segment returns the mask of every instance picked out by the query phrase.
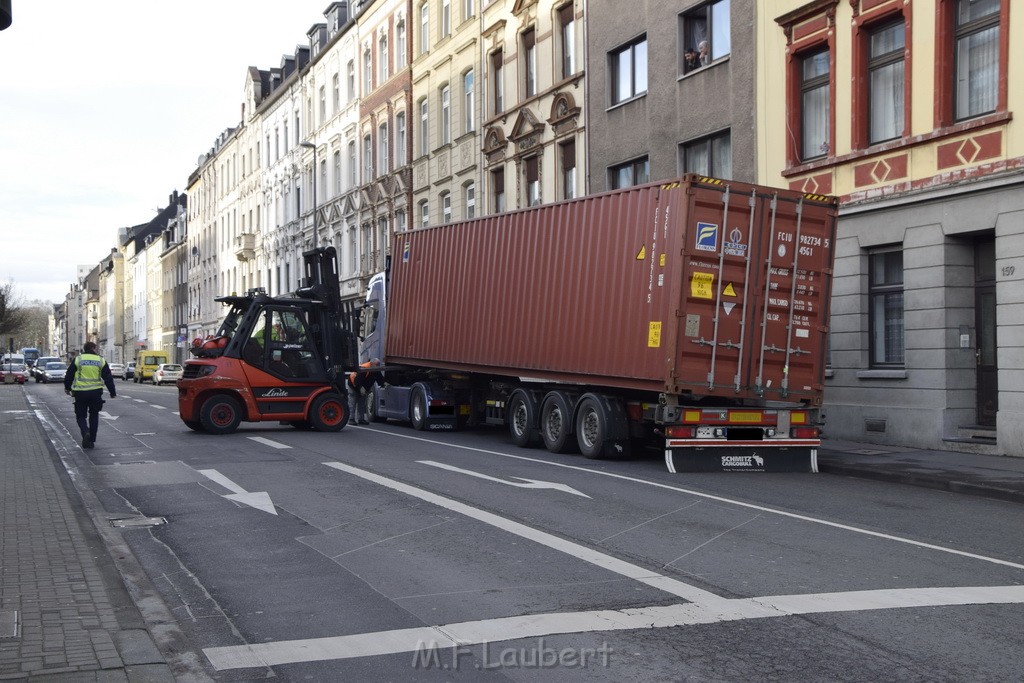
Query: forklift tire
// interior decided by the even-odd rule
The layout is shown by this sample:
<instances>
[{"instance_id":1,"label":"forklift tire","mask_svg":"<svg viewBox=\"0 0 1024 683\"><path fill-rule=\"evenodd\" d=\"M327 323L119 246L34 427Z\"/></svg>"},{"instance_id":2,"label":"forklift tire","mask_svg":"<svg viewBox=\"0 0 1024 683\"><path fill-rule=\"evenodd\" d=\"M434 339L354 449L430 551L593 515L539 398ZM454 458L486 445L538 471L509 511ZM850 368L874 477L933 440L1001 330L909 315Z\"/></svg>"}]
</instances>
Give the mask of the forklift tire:
<instances>
[{"instance_id":1,"label":"forklift tire","mask_svg":"<svg viewBox=\"0 0 1024 683\"><path fill-rule=\"evenodd\" d=\"M242 408L238 400L227 394L218 394L211 397L204 402L200 410L200 421L206 432L213 434L229 434L236 430L242 419Z\"/></svg>"},{"instance_id":2,"label":"forklift tire","mask_svg":"<svg viewBox=\"0 0 1024 683\"><path fill-rule=\"evenodd\" d=\"M347 400L337 393L329 392L321 395L314 400L309 412L309 421L315 431L332 432L340 431L349 421L349 409Z\"/></svg>"}]
</instances>

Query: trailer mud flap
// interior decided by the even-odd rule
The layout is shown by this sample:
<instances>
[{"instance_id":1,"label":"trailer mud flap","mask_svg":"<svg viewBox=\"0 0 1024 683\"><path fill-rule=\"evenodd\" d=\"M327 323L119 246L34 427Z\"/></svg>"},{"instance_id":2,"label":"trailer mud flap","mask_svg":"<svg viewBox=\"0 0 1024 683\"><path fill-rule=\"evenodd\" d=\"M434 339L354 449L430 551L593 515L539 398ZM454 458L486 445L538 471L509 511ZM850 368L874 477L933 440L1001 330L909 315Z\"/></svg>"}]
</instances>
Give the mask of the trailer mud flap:
<instances>
[{"instance_id":1,"label":"trailer mud flap","mask_svg":"<svg viewBox=\"0 0 1024 683\"><path fill-rule=\"evenodd\" d=\"M799 447L780 447L753 449L748 447L670 448L665 449L666 466L671 473L692 472L817 472L817 448L801 446Z\"/></svg>"}]
</instances>

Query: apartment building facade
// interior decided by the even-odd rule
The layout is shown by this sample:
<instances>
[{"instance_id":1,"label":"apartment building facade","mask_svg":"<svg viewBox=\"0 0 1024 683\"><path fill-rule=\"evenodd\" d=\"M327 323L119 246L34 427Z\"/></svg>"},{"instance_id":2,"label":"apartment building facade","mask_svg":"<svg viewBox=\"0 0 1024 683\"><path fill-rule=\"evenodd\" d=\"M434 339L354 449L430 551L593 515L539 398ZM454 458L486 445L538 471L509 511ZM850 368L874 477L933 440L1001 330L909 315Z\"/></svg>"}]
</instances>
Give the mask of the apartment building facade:
<instances>
[{"instance_id":1,"label":"apartment building facade","mask_svg":"<svg viewBox=\"0 0 1024 683\"><path fill-rule=\"evenodd\" d=\"M763 3L764 18L759 23L759 179L765 183L842 197L830 337L830 375L826 391L827 431L833 437L916 446L1024 455L1024 134L1014 115L1024 107L1024 90L1009 85L1021 80L1020 65L1024 63L1024 14L1011 12L1011 0L818 0L810 3L773 0Z\"/></svg>"}]
</instances>

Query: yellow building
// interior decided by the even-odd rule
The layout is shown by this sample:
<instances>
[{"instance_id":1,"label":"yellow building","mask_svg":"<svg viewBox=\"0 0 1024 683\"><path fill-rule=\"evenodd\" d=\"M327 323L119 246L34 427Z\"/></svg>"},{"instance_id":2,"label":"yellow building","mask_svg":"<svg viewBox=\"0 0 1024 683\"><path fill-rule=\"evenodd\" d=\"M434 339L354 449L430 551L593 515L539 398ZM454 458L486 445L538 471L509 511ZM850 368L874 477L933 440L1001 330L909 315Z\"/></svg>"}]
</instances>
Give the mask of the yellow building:
<instances>
[{"instance_id":1,"label":"yellow building","mask_svg":"<svg viewBox=\"0 0 1024 683\"><path fill-rule=\"evenodd\" d=\"M827 433L834 437L927 447L1024 455L1024 130L1013 114L1024 111L1024 8L1006 0L764 0L758 23L758 182L841 197L830 337L830 370L826 393Z\"/></svg>"}]
</instances>

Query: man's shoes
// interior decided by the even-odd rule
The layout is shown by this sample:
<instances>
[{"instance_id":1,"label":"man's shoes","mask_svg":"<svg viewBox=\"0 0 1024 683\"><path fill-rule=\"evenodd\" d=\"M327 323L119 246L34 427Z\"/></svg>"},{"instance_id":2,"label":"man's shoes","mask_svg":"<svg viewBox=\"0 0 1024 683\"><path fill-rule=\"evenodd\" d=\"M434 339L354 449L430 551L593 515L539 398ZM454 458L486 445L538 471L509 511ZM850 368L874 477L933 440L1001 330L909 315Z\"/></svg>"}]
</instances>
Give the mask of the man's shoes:
<instances>
[{"instance_id":1,"label":"man's shoes","mask_svg":"<svg viewBox=\"0 0 1024 683\"><path fill-rule=\"evenodd\" d=\"M356 419L351 419L348 424L351 425L357 425L358 423Z\"/></svg>"},{"instance_id":2,"label":"man's shoes","mask_svg":"<svg viewBox=\"0 0 1024 683\"><path fill-rule=\"evenodd\" d=\"M90 449L94 448L94 441L85 436L82 441L82 447L86 449Z\"/></svg>"},{"instance_id":3,"label":"man's shoes","mask_svg":"<svg viewBox=\"0 0 1024 683\"><path fill-rule=\"evenodd\" d=\"M358 420L358 424L361 425L369 425L369 421L364 419L360 420Z\"/></svg>"}]
</instances>

